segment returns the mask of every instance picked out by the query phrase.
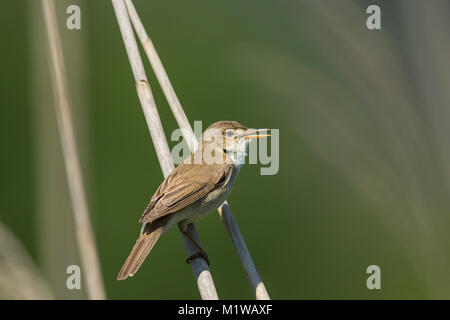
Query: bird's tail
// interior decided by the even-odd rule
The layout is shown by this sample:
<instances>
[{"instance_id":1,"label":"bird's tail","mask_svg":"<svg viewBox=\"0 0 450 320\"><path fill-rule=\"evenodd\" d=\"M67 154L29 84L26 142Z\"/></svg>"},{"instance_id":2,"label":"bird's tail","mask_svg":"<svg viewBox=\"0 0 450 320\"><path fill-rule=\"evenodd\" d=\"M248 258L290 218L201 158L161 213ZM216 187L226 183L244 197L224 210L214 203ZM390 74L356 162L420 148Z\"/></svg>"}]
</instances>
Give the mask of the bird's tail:
<instances>
[{"instance_id":1,"label":"bird's tail","mask_svg":"<svg viewBox=\"0 0 450 320\"><path fill-rule=\"evenodd\" d=\"M117 280L124 280L136 273L151 250L155 244L162 234L165 226L161 224L156 221L153 223L149 223L145 226L143 231L133 248L127 259L121 269L118 275Z\"/></svg>"}]
</instances>

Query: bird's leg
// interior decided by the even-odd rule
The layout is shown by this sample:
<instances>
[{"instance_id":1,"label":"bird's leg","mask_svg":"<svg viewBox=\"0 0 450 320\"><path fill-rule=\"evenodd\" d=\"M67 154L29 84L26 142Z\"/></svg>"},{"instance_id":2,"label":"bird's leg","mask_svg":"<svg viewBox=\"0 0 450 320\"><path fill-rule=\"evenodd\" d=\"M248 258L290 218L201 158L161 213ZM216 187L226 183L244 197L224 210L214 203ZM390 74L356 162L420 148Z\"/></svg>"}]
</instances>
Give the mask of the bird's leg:
<instances>
[{"instance_id":1,"label":"bird's leg","mask_svg":"<svg viewBox=\"0 0 450 320\"><path fill-rule=\"evenodd\" d=\"M207 263L209 266L210 264L210 262L207 254L197 242L184 230L183 229L181 225L179 225L180 230L185 236L185 237L200 251L190 256L186 259L186 262L189 263L194 259L200 257L204 259Z\"/></svg>"}]
</instances>

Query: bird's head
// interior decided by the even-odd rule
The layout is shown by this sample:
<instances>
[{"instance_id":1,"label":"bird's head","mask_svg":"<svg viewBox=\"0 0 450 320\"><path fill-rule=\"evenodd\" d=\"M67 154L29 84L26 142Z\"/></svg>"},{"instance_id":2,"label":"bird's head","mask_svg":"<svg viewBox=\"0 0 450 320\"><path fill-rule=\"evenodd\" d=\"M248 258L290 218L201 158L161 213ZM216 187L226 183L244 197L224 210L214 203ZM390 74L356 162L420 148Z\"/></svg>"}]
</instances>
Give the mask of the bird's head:
<instances>
[{"instance_id":1,"label":"bird's head","mask_svg":"<svg viewBox=\"0 0 450 320\"><path fill-rule=\"evenodd\" d=\"M235 121L220 121L212 124L202 133L202 142L212 148L219 148L230 157L234 164L239 165L243 164L245 159L247 148L250 141L254 139L271 136L265 133L269 130L267 129L251 129Z\"/></svg>"}]
</instances>

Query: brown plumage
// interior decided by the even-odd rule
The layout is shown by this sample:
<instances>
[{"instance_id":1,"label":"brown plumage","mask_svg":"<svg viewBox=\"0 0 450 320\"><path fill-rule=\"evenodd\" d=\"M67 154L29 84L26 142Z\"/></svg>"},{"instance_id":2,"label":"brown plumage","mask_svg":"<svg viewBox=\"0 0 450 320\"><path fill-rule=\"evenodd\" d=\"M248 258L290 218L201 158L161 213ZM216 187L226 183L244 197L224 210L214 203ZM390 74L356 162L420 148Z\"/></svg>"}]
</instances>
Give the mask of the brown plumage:
<instances>
[{"instance_id":1,"label":"brown plumage","mask_svg":"<svg viewBox=\"0 0 450 320\"><path fill-rule=\"evenodd\" d=\"M232 161L227 153L227 148L233 148L239 139L246 136L244 132L254 132L235 121L221 121L213 124L203 133L202 137L210 130L219 130L221 136L225 138L227 129L242 130L244 134L236 135L231 145L215 145L214 141L202 139L202 147L182 163L163 181L154 194L140 219L146 225L119 273L118 280L122 280L135 274L162 234L173 225L178 224L184 233L188 224L215 210L224 202L231 191L240 166ZM199 164L194 163L196 156L203 160L205 155L202 150L206 150L208 146L213 147L214 154L222 157L223 162L219 164L214 163L208 164L203 161Z\"/></svg>"},{"instance_id":2,"label":"brown plumage","mask_svg":"<svg viewBox=\"0 0 450 320\"><path fill-rule=\"evenodd\" d=\"M142 234L141 234L124 264L121 269L118 275L117 280L123 280L135 274L142 264L147 256L162 234L163 232L163 226L160 222L156 224L147 224L144 229Z\"/></svg>"},{"instance_id":3,"label":"brown plumage","mask_svg":"<svg viewBox=\"0 0 450 320\"><path fill-rule=\"evenodd\" d=\"M177 212L202 198L214 189L221 186L221 182L224 182L231 173L232 169L232 165L210 164L206 171L203 165L181 163L163 182L152 197L149 204L140 218L140 222L146 223L150 223L166 215Z\"/></svg>"}]
</instances>

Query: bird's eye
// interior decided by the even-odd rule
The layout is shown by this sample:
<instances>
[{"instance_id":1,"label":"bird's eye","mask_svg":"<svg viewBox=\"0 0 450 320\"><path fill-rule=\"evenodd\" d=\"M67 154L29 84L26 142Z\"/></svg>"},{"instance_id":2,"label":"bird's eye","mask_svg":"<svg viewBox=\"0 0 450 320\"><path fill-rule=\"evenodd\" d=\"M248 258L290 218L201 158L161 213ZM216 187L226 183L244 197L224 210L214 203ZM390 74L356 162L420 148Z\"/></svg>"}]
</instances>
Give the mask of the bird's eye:
<instances>
[{"instance_id":1,"label":"bird's eye","mask_svg":"<svg viewBox=\"0 0 450 320\"><path fill-rule=\"evenodd\" d=\"M227 130L226 132L226 136L229 137L233 137L234 135L234 131L232 130Z\"/></svg>"}]
</instances>

